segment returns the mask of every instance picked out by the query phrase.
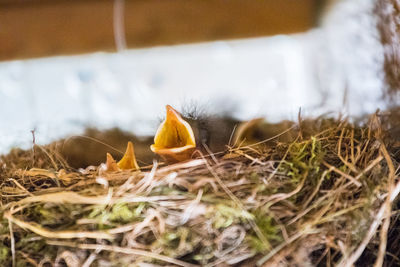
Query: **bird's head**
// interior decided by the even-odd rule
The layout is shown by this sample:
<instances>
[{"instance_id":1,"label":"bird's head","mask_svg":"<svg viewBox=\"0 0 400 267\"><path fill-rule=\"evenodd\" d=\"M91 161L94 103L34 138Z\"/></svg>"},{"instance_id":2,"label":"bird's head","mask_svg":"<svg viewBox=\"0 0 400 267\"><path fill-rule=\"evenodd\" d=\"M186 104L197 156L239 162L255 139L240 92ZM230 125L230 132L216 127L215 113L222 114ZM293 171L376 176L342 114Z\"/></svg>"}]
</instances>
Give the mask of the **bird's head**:
<instances>
[{"instance_id":1,"label":"bird's head","mask_svg":"<svg viewBox=\"0 0 400 267\"><path fill-rule=\"evenodd\" d=\"M166 161L171 162L183 161L191 158L192 155L196 148L196 143L195 136L191 127L189 123L183 119L179 113L174 109L168 105L166 107L166 119L162 122L157 131L154 138L154 144L150 147L153 152L163 157Z\"/></svg>"}]
</instances>

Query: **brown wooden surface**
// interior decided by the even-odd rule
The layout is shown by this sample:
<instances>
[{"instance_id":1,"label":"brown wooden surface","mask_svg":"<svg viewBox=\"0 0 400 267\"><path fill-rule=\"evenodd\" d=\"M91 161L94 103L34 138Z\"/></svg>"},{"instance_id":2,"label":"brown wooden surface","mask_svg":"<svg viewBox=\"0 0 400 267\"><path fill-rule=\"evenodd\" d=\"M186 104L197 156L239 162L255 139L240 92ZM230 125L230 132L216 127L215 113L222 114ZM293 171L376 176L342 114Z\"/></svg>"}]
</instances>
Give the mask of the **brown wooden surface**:
<instances>
[{"instance_id":1,"label":"brown wooden surface","mask_svg":"<svg viewBox=\"0 0 400 267\"><path fill-rule=\"evenodd\" d=\"M215 40L263 36L284 33L291 33L305 31L314 26L317 14L317 4L322 0L181 0L125 0L125 18L126 36L128 47L139 47L208 41ZM67 54L85 53L95 51L115 51L113 27L113 0L77 0L73 1L59 0L0 0L0 60L5 60Z\"/></svg>"}]
</instances>

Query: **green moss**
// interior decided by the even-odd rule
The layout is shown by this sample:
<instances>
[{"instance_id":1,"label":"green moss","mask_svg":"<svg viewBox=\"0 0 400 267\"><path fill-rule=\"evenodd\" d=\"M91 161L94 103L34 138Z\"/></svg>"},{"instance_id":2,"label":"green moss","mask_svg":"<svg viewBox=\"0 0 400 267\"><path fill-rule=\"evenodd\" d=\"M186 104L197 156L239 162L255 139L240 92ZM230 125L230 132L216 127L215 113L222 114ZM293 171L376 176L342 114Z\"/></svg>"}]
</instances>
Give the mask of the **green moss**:
<instances>
[{"instance_id":1,"label":"green moss","mask_svg":"<svg viewBox=\"0 0 400 267\"><path fill-rule=\"evenodd\" d=\"M192 252L197 245L201 242L202 238L198 237L190 228L186 227L179 227L172 232L167 232L162 235L161 238L157 239L152 245L153 250L157 250L162 249L163 253L168 256L176 258L181 257L187 254Z\"/></svg>"},{"instance_id":2,"label":"green moss","mask_svg":"<svg viewBox=\"0 0 400 267\"><path fill-rule=\"evenodd\" d=\"M121 224L138 221L141 221L143 212L148 205L145 203L129 203L121 202L117 203L110 207L107 207L103 205L94 206L90 213L88 214L88 218L96 220L100 229L106 229L111 227L114 225Z\"/></svg>"},{"instance_id":3,"label":"green moss","mask_svg":"<svg viewBox=\"0 0 400 267\"><path fill-rule=\"evenodd\" d=\"M27 233L25 236L21 237L17 243L16 244L16 249L21 250L33 252L38 252L42 250L46 245L45 241L42 239L37 239L38 236L35 234L31 233Z\"/></svg>"},{"instance_id":4,"label":"green moss","mask_svg":"<svg viewBox=\"0 0 400 267\"><path fill-rule=\"evenodd\" d=\"M6 263L9 262L10 258L10 254L11 254L10 248L3 245L0 245L0 263L2 266L6 266Z\"/></svg>"},{"instance_id":5,"label":"green moss","mask_svg":"<svg viewBox=\"0 0 400 267\"><path fill-rule=\"evenodd\" d=\"M67 205L47 203L46 204L42 204L34 206L26 215L28 217L32 220L42 225L55 227L59 225L66 226L73 224L75 221L74 214L77 215L72 211L82 209L81 205Z\"/></svg>"},{"instance_id":6,"label":"green moss","mask_svg":"<svg viewBox=\"0 0 400 267\"><path fill-rule=\"evenodd\" d=\"M281 171L285 172L291 179L291 182L296 186L303 178L304 174L306 174L310 177L319 178L320 176L320 167L323 159L325 155L325 152L322 147L321 141L312 136L310 139L302 142L295 142L290 144L288 148L288 154L286 160L283 161L281 165ZM312 182L316 183L315 178Z\"/></svg>"},{"instance_id":7,"label":"green moss","mask_svg":"<svg viewBox=\"0 0 400 267\"><path fill-rule=\"evenodd\" d=\"M254 214L254 221L259 229L263 235L268 241L270 244L280 242L282 238L279 232L279 229L273 219L268 213L261 210L257 210ZM246 239L252 249L256 252L264 252L269 249L268 244L266 244L254 233L246 235Z\"/></svg>"},{"instance_id":8,"label":"green moss","mask_svg":"<svg viewBox=\"0 0 400 267\"><path fill-rule=\"evenodd\" d=\"M255 235L247 235L246 238L246 240L250 247L254 252L258 253L262 253L268 251L269 247L263 242Z\"/></svg>"},{"instance_id":9,"label":"green moss","mask_svg":"<svg viewBox=\"0 0 400 267\"><path fill-rule=\"evenodd\" d=\"M259 228L264 236L270 241L280 241L281 239L280 235L278 233L278 228L274 222L272 217L268 216L269 215L259 213L256 217L255 222L256 224Z\"/></svg>"},{"instance_id":10,"label":"green moss","mask_svg":"<svg viewBox=\"0 0 400 267\"><path fill-rule=\"evenodd\" d=\"M100 205L102 206L97 206L93 208L93 210L89 213L88 218L91 219L95 219L99 225L99 228L102 229L104 228L104 224L108 224L107 223L109 219L109 213L104 205Z\"/></svg>"},{"instance_id":11,"label":"green moss","mask_svg":"<svg viewBox=\"0 0 400 267\"><path fill-rule=\"evenodd\" d=\"M197 254L196 254L191 258L196 261L202 266L204 266L211 261L215 256L215 246L210 245L208 246L202 246Z\"/></svg>"},{"instance_id":12,"label":"green moss","mask_svg":"<svg viewBox=\"0 0 400 267\"><path fill-rule=\"evenodd\" d=\"M26 255L31 255L32 259L38 262L45 257L51 259L55 259L58 251L58 248L54 246L48 246L44 238L40 238L40 237L33 233L24 231L24 232L14 232L16 242L15 245L15 249L17 253L16 256L16 266L33 266L28 261L17 252L21 252ZM8 261L11 261L10 257Z\"/></svg>"},{"instance_id":13,"label":"green moss","mask_svg":"<svg viewBox=\"0 0 400 267\"><path fill-rule=\"evenodd\" d=\"M256 172L252 172L248 177L250 181L254 182L258 182L260 179L260 175Z\"/></svg>"},{"instance_id":14,"label":"green moss","mask_svg":"<svg viewBox=\"0 0 400 267\"><path fill-rule=\"evenodd\" d=\"M137 216L135 213L135 209L132 209L134 208L128 206L128 204L124 203L116 203L112 208L109 217L110 221L115 222L120 222L124 223L129 222L135 219Z\"/></svg>"},{"instance_id":15,"label":"green moss","mask_svg":"<svg viewBox=\"0 0 400 267\"><path fill-rule=\"evenodd\" d=\"M235 223L240 223L245 222L249 219L253 220L253 215L250 213L241 209L232 207L234 205L232 202L232 206L229 206L225 204L219 203L221 204L216 204L205 216L212 219L213 226L217 229L229 227L231 225Z\"/></svg>"}]
</instances>

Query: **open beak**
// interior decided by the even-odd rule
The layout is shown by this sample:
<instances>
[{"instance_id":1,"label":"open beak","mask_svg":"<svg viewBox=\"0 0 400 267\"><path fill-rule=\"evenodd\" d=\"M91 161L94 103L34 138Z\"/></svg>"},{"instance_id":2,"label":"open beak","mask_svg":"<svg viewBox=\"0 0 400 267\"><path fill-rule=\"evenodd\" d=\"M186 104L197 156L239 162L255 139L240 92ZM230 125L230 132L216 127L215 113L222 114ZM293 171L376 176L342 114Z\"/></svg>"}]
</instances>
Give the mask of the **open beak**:
<instances>
[{"instance_id":1,"label":"open beak","mask_svg":"<svg viewBox=\"0 0 400 267\"><path fill-rule=\"evenodd\" d=\"M111 155L111 154L107 153L107 158L106 165L107 171L129 170L138 170L140 169L138 165L135 157L133 144L132 142L128 142L126 151L122 159L117 163L116 162Z\"/></svg>"},{"instance_id":2,"label":"open beak","mask_svg":"<svg viewBox=\"0 0 400 267\"><path fill-rule=\"evenodd\" d=\"M109 171L117 171L119 170L116 162L110 153L107 153L106 166L106 170Z\"/></svg>"},{"instance_id":3,"label":"open beak","mask_svg":"<svg viewBox=\"0 0 400 267\"><path fill-rule=\"evenodd\" d=\"M127 145L127 148L125 153L122 159L117 163L118 167L122 170L126 170L131 169L137 170L139 169L134 152L134 150L133 143L129 141Z\"/></svg>"},{"instance_id":4,"label":"open beak","mask_svg":"<svg viewBox=\"0 0 400 267\"><path fill-rule=\"evenodd\" d=\"M154 138L154 144L150 147L153 152L159 155L169 162L177 162L185 160L190 159L196 147L195 137L192 129L190 125L184 120L182 118L178 112L171 107L172 106L166 105L166 118L161 124L158 129Z\"/></svg>"}]
</instances>

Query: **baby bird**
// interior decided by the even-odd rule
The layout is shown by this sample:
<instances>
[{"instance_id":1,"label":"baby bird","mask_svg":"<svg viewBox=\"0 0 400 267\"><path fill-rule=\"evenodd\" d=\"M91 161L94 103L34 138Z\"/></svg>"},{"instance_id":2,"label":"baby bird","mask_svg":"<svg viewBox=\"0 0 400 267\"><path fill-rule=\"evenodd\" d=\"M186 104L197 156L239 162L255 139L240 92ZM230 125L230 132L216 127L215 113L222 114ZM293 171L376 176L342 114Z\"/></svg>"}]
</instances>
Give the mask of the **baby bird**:
<instances>
[{"instance_id":1,"label":"baby bird","mask_svg":"<svg viewBox=\"0 0 400 267\"><path fill-rule=\"evenodd\" d=\"M166 118L159 127L154 138L154 143L151 147L151 150L155 153L159 155L168 162L176 162L186 160L192 158L194 151L198 150L205 154L212 152L217 152L226 149L231 135L235 125L232 120L220 119L216 118L196 117L192 116L188 117L184 117L169 105L166 105Z\"/></svg>"},{"instance_id":2,"label":"baby bird","mask_svg":"<svg viewBox=\"0 0 400 267\"><path fill-rule=\"evenodd\" d=\"M190 158L196 148L196 142L194 134L191 125L182 118L180 114L169 105L166 105L166 119L162 122L157 131L154 138L154 144L150 146L151 150L155 153L159 155L167 161L172 162L184 161Z\"/></svg>"}]
</instances>

